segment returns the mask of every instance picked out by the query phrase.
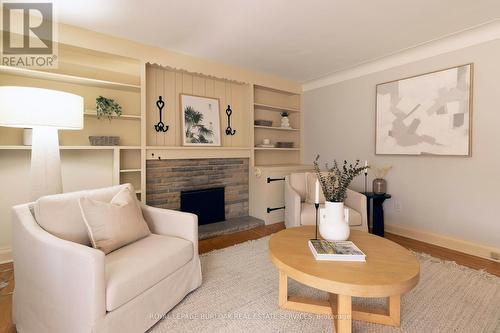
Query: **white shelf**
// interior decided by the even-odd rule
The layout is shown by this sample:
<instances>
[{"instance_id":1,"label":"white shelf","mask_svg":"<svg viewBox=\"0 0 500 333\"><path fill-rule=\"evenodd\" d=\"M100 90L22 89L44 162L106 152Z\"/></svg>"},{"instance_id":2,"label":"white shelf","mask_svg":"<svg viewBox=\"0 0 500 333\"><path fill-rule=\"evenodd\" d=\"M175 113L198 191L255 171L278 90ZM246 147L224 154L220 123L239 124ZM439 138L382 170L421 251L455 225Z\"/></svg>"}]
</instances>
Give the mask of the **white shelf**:
<instances>
[{"instance_id":1,"label":"white shelf","mask_svg":"<svg viewBox=\"0 0 500 333\"><path fill-rule=\"evenodd\" d=\"M298 109L284 107L271 105L264 104L258 103L254 103L254 108L257 109L263 109L271 111L280 112L300 112L300 110Z\"/></svg>"},{"instance_id":2,"label":"white shelf","mask_svg":"<svg viewBox=\"0 0 500 333\"><path fill-rule=\"evenodd\" d=\"M119 117L113 117L112 120L128 119L132 119L139 120L142 118L140 115L133 115L123 114ZM84 112L85 117L86 116L98 118L95 110L90 109L86 109ZM101 118L102 120L106 120L107 119Z\"/></svg>"},{"instance_id":3,"label":"white shelf","mask_svg":"<svg viewBox=\"0 0 500 333\"><path fill-rule=\"evenodd\" d=\"M271 126L266 126L254 125L254 128L259 129L275 130L286 131L300 131L300 129L292 128L275 127Z\"/></svg>"},{"instance_id":4,"label":"white shelf","mask_svg":"<svg viewBox=\"0 0 500 333\"><path fill-rule=\"evenodd\" d=\"M120 170L120 173L130 173L141 172L141 169L124 169Z\"/></svg>"},{"instance_id":5,"label":"white shelf","mask_svg":"<svg viewBox=\"0 0 500 333\"><path fill-rule=\"evenodd\" d=\"M81 146L60 146L59 148L62 150L103 150L124 149L141 149L141 147L139 146L96 146L85 145ZM31 150L31 146L17 145L0 145L0 150Z\"/></svg>"},{"instance_id":6,"label":"white shelf","mask_svg":"<svg viewBox=\"0 0 500 333\"><path fill-rule=\"evenodd\" d=\"M311 165L297 164L290 164L286 163L288 164L267 164L255 165L256 168L262 168L275 169L273 168L282 169L291 169L296 170L300 169L307 170L311 170L314 168L312 164Z\"/></svg>"},{"instance_id":7,"label":"white shelf","mask_svg":"<svg viewBox=\"0 0 500 333\"><path fill-rule=\"evenodd\" d=\"M256 147L253 149L261 151L298 151L301 149L299 148L276 148L278 147L272 148Z\"/></svg>"},{"instance_id":8,"label":"white shelf","mask_svg":"<svg viewBox=\"0 0 500 333\"><path fill-rule=\"evenodd\" d=\"M251 147L232 147L210 146L207 147L203 146L148 146L146 147L149 151L150 149L155 150L207 150L251 150Z\"/></svg>"},{"instance_id":9,"label":"white shelf","mask_svg":"<svg viewBox=\"0 0 500 333\"><path fill-rule=\"evenodd\" d=\"M96 79L90 78L57 73L33 70L19 67L4 66L0 66L0 73L38 79L42 79L63 82L86 85L86 86L90 86L131 91L140 91L141 87L140 85L135 85L117 82Z\"/></svg>"}]
</instances>

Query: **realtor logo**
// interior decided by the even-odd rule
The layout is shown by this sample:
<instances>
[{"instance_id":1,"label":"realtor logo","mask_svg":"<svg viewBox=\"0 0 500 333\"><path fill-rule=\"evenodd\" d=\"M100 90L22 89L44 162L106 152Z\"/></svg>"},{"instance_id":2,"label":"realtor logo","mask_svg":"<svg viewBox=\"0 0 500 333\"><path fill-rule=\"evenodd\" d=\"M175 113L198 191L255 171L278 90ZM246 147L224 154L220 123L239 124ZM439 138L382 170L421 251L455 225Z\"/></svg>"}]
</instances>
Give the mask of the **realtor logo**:
<instances>
[{"instance_id":1,"label":"realtor logo","mask_svg":"<svg viewBox=\"0 0 500 333\"><path fill-rule=\"evenodd\" d=\"M2 1L2 65L6 66L27 67L48 67L53 68L57 67L57 59L56 48L54 45L56 27L54 17L53 2L22 2Z\"/></svg>"}]
</instances>

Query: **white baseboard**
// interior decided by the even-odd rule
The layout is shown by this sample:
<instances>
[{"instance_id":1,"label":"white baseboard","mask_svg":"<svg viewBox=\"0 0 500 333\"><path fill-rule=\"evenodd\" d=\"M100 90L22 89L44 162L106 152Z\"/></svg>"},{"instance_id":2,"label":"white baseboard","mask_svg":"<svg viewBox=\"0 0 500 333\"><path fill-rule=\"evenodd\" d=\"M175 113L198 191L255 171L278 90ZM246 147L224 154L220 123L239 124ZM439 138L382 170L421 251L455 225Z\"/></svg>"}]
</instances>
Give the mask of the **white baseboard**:
<instances>
[{"instance_id":1,"label":"white baseboard","mask_svg":"<svg viewBox=\"0 0 500 333\"><path fill-rule=\"evenodd\" d=\"M1 248L0 249L0 264L10 262L12 262L12 249L9 247L3 247Z\"/></svg>"},{"instance_id":2,"label":"white baseboard","mask_svg":"<svg viewBox=\"0 0 500 333\"><path fill-rule=\"evenodd\" d=\"M393 224L385 224L385 231L394 234L442 247L468 254L483 258L496 262L500 262L500 261L491 258L491 253L493 252L500 253L500 249L488 246L478 244L433 233L421 230L414 229L399 225Z\"/></svg>"}]
</instances>

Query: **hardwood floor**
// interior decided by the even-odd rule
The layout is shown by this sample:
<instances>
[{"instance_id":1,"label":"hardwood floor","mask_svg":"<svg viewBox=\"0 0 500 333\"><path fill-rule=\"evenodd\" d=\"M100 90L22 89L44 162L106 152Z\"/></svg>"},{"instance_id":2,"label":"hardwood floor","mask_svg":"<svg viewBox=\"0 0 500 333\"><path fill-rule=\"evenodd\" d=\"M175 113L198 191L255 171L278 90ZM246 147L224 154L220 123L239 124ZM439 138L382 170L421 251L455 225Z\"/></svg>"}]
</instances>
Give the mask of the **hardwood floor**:
<instances>
[{"instance_id":1,"label":"hardwood floor","mask_svg":"<svg viewBox=\"0 0 500 333\"><path fill-rule=\"evenodd\" d=\"M11 316L12 292L14 288L13 263L8 263L4 264L0 264L0 281L8 281L9 285L5 288L0 290L0 332L5 333L15 333L16 331L12 324Z\"/></svg>"},{"instance_id":2,"label":"hardwood floor","mask_svg":"<svg viewBox=\"0 0 500 333\"><path fill-rule=\"evenodd\" d=\"M495 262L437 246L414 240L400 236L386 233L387 238L409 249L419 252L423 252L442 259L454 261L461 265L467 266L476 269L483 269L490 273L500 277L500 263ZM225 235L210 239L203 240L199 242L199 253L206 253L210 251L227 247L250 240L257 239L266 236L284 229L284 223L278 223L276 224L264 226L249 230L236 233L229 235ZM13 278L12 263L0 264L0 271L9 270L0 274L0 278L4 280L9 280L9 286L0 291L0 333L15 333L16 331L11 320L11 312L12 296L8 294L13 291L14 283Z\"/></svg>"},{"instance_id":3,"label":"hardwood floor","mask_svg":"<svg viewBox=\"0 0 500 333\"><path fill-rule=\"evenodd\" d=\"M268 225L255 228L250 230L239 232L228 235L224 235L209 239L203 240L199 242L199 252L200 254L227 247L250 240L254 240L277 232L284 229L284 223L278 223L276 224Z\"/></svg>"}]
</instances>

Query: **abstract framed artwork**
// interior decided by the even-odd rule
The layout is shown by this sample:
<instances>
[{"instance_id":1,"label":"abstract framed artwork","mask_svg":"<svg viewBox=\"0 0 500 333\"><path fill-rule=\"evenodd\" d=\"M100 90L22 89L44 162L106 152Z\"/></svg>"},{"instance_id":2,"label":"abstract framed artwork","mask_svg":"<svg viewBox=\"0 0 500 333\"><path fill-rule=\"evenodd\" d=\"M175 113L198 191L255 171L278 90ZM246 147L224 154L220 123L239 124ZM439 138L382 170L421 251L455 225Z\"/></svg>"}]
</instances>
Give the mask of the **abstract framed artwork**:
<instances>
[{"instance_id":1,"label":"abstract framed artwork","mask_svg":"<svg viewBox=\"0 0 500 333\"><path fill-rule=\"evenodd\" d=\"M377 155L435 155L458 156L471 156L472 126L472 107L473 63L459 66L376 85L376 130L375 151Z\"/></svg>"},{"instance_id":2,"label":"abstract framed artwork","mask_svg":"<svg viewBox=\"0 0 500 333\"><path fill-rule=\"evenodd\" d=\"M183 145L190 146L220 146L221 144L219 99L192 95L180 94L180 102L182 113L182 139Z\"/></svg>"}]
</instances>

